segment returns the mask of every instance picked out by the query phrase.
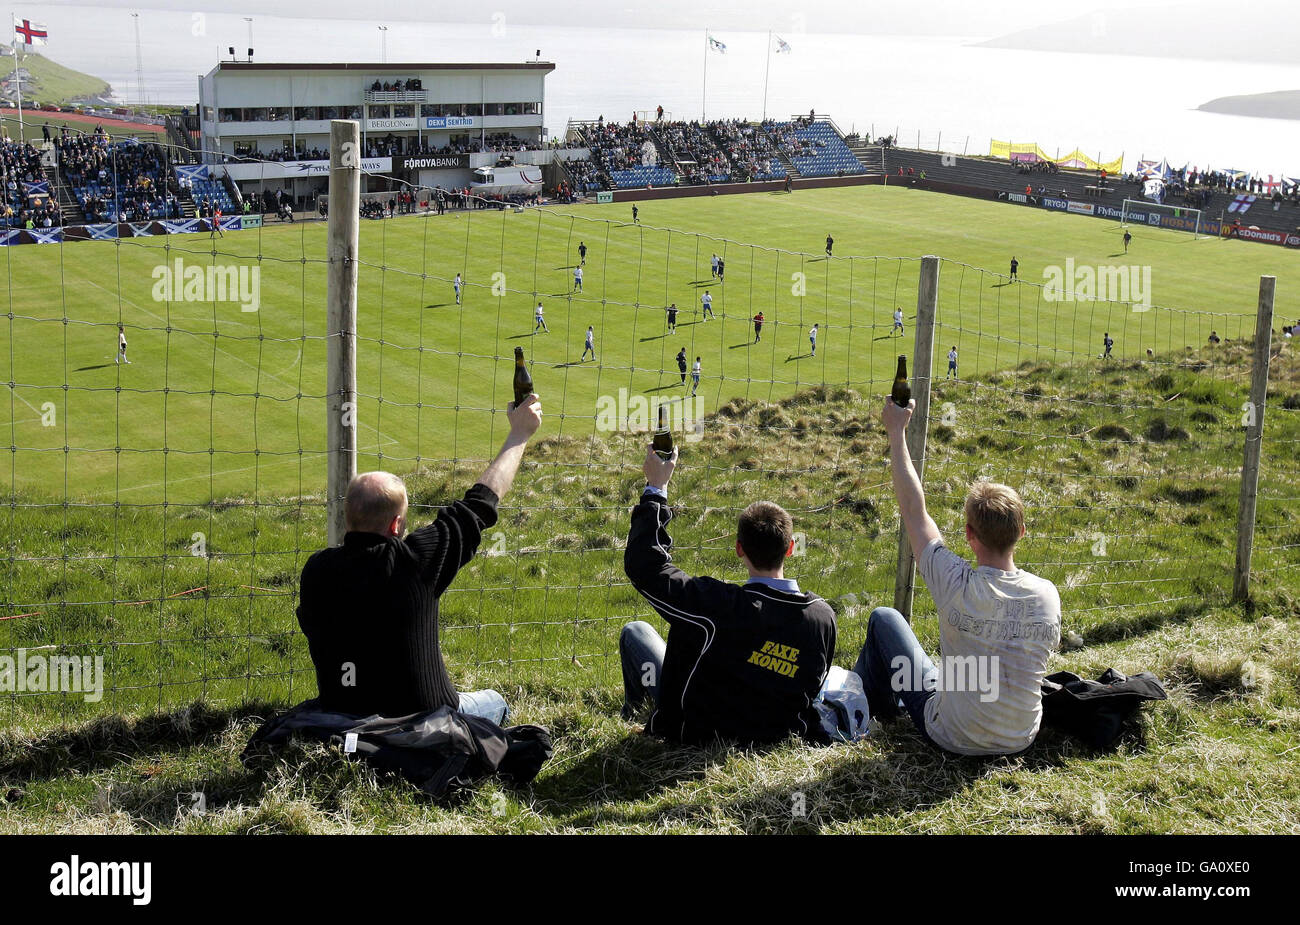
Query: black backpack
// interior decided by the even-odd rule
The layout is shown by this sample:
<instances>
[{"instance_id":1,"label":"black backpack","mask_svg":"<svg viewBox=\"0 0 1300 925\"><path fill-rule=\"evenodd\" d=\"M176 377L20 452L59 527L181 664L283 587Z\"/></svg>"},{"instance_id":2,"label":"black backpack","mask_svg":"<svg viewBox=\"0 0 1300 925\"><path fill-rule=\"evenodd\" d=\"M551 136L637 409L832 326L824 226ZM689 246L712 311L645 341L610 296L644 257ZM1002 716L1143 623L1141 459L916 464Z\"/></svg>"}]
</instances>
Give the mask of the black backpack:
<instances>
[{"instance_id":1,"label":"black backpack","mask_svg":"<svg viewBox=\"0 0 1300 925\"><path fill-rule=\"evenodd\" d=\"M1144 671L1129 677L1110 667L1095 681L1086 680L1071 672L1063 671L1047 676L1042 683L1043 723L1081 739L1094 749L1107 750L1113 747L1123 730L1126 721L1144 701L1168 699L1160 681L1152 674Z\"/></svg>"}]
</instances>

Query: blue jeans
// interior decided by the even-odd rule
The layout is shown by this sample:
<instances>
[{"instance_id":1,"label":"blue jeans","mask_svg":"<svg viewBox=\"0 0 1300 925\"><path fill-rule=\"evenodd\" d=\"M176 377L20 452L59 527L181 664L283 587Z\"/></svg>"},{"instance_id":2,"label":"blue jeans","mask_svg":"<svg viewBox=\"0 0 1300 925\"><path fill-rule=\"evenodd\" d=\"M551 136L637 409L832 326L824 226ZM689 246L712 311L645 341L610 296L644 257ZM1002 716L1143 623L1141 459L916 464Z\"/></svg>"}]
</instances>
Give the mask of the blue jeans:
<instances>
[{"instance_id":1,"label":"blue jeans","mask_svg":"<svg viewBox=\"0 0 1300 925\"><path fill-rule=\"evenodd\" d=\"M509 709L506 701L502 695L496 691L491 689L459 693L458 711L487 719L501 725L509 715Z\"/></svg>"},{"instance_id":2,"label":"blue jeans","mask_svg":"<svg viewBox=\"0 0 1300 925\"><path fill-rule=\"evenodd\" d=\"M625 693L624 718L629 718L634 710L648 697L657 705L659 684L667 644L649 623L642 621L634 621L624 626L620 634L619 645Z\"/></svg>"},{"instance_id":3,"label":"blue jeans","mask_svg":"<svg viewBox=\"0 0 1300 925\"><path fill-rule=\"evenodd\" d=\"M895 718L901 709L906 711L924 738L929 741L925 728L925 704L933 695L938 676L937 670L922 648L905 617L898 611L888 606L874 609L869 619L867 637L854 669L862 680L872 716L885 720ZM896 691L894 681L896 676L900 682Z\"/></svg>"}]
</instances>

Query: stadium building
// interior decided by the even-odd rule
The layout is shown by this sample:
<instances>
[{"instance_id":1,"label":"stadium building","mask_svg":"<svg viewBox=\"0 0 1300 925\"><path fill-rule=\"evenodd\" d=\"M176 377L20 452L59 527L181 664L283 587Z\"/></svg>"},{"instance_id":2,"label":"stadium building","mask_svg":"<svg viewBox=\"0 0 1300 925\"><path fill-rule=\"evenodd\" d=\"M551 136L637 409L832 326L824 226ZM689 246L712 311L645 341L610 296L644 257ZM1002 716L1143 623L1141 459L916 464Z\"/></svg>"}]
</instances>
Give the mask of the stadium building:
<instances>
[{"instance_id":1,"label":"stadium building","mask_svg":"<svg viewBox=\"0 0 1300 925\"><path fill-rule=\"evenodd\" d=\"M387 191L402 183L449 188L464 187L489 177L505 190L525 182L512 165L544 166L552 156L545 146L545 79L555 64L538 60L518 63L448 64L372 64L350 63L288 64L223 61L199 79L199 132L204 162L214 168L219 164L244 196L271 190L289 190L297 203L307 204L327 188L330 120L342 118L360 121L366 172L362 193ZM522 173L540 180L540 170Z\"/></svg>"}]
</instances>

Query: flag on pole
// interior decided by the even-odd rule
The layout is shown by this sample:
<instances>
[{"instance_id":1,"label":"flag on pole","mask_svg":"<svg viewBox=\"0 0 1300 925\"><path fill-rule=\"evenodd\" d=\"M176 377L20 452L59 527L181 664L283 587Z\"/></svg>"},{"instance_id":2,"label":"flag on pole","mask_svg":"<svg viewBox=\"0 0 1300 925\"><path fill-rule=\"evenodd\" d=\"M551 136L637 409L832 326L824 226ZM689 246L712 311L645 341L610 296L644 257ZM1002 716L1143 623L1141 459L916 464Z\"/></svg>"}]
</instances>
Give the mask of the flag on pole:
<instances>
[{"instance_id":1,"label":"flag on pole","mask_svg":"<svg viewBox=\"0 0 1300 925\"><path fill-rule=\"evenodd\" d=\"M776 54L791 53L791 46L779 36L774 36L776 43Z\"/></svg>"},{"instance_id":2,"label":"flag on pole","mask_svg":"<svg viewBox=\"0 0 1300 925\"><path fill-rule=\"evenodd\" d=\"M726 45L710 35L707 36L708 44L710 49L725 54L726 52Z\"/></svg>"},{"instance_id":3,"label":"flag on pole","mask_svg":"<svg viewBox=\"0 0 1300 925\"><path fill-rule=\"evenodd\" d=\"M47 44L48 32L44 24L34 23L27 19L14 18L15 41L30 46L42 46Z\"/></svg>"}]
</instances>

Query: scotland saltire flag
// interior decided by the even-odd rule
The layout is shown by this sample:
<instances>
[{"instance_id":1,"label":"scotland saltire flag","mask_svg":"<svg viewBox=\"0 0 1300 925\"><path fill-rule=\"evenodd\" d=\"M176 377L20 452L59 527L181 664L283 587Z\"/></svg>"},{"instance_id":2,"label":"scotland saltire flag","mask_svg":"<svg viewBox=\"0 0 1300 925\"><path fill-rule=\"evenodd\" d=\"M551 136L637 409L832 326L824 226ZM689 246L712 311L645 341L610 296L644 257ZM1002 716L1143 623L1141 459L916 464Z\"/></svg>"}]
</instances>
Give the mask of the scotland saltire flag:
<instances>
[{"instance_id":1,"label":"scotland saltire flag","mask_svg":"<svg viewBox=\"0 0 1300 925\"><path fill-rule=\"evenodd\" d=\"M89 225L85 226L85 230L89 233L92 239L99 240L110 240L118 238L118 227L116 223Z\"/></svg>"}]
</instances>

